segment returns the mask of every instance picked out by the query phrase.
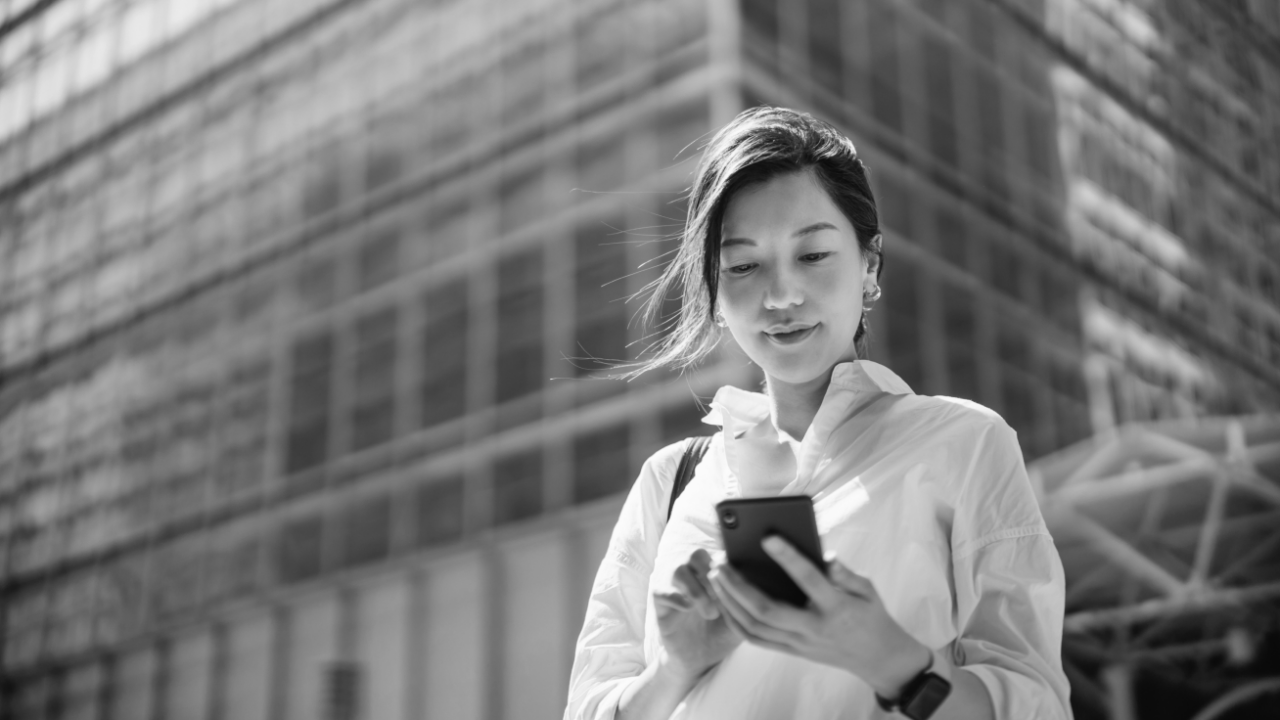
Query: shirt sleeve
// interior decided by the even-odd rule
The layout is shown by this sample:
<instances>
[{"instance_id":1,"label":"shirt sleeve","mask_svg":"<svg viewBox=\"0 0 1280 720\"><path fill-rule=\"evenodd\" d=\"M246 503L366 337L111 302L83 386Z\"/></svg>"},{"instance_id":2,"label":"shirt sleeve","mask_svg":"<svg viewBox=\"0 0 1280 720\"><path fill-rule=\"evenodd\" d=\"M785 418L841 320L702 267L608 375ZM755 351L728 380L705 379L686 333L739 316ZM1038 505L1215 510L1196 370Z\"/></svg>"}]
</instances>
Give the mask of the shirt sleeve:
<instances>
[{"instance_id":1,"label":"shirt sleeve","mask_svg":"<svg viewBox=\"0 0 1280 720\"><path fill-rule=\"evenodd\" d=\"M576 645L564 720L605 720L613 718L624 690L645 668L644 631L649 579L659 540L665 525L667 504L676 468L685 444L677 443L662 449L646 462L625 500L607 550L596 575L588 602L584 623Z\"/></svg>"},{"instance_id":2,"label":"shirt sleeve","mask_svg":"<svg viewBox=\"0 0 1280 720\"><path fill-rule=\"evenodd\" d=\"M1061 560L1044 523L1012 429L1000 421L986 430L984 439L977 444L981 458L974 463L956 510L952 541L957 620L956 663L979 678L990 693L997 720L1031 719L1070 720L1069 685L1060 662L1065 598L1065 578Z\"/></svg>"}]
</instances>

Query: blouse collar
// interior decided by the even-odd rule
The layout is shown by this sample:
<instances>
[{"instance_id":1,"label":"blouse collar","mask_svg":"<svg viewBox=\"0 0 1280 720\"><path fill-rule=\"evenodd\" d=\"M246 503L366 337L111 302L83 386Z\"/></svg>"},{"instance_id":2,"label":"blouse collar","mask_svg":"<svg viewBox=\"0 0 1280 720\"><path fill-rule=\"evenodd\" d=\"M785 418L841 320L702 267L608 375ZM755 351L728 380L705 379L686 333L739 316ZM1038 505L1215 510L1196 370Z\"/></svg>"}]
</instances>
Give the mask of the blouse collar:
<instances>
[{"instance_id":1,"label":"blouse collar","mask_svg":"<svg viewBox=\"0 0 1280 720\"><path fill-rule=\"evenodd\" d=\"M823 407L836 396L844 396L851 400L866 395L879 393L896 394L913 394L912 389L903 380L887 367L868 360L858 360L839 363L834 367L831 380L824 398ZM771 416L771 405L767 395L726 385L718 390L710 405L711 409L703 419L704 423L724 427L726 415L733 418L737 427L749 427Z\"/></svg>"},{"instance_id":2,"label":"blouse collar","mask_svg":"<svg viewBox=\"0 0 1280 720\"><path fill-rule=\"evenodd\" d=\"M836 365L821 405L803 438L793 438L777 427L769 398L763 393L746 391L732 386L722 387L717 393L703 422L721 426L725 435L725 451L729 471L728 484L738 492L754 489L740 485L738 474L738 439L755 429L752 435L761 440L759 430L790 447L796 461L796 477L786 486L793 491L804 489L820 469L827 440L834 428L872 399L882 394L912 394L910 387L899 377L887 368L871 361L859 360ZM744 479L749 487L754 485L749 468Z\"/></svg>"}]
</instances>

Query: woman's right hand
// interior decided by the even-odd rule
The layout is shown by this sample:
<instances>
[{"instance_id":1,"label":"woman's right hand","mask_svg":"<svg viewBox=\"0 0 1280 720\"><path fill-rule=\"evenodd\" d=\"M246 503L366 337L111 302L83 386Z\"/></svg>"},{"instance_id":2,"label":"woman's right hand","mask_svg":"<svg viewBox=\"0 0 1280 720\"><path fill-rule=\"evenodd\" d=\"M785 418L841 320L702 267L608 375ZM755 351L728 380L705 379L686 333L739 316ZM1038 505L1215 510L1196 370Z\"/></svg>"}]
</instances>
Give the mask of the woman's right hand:
<instances>
[{"instance_id":1,"label":"woman's right hand","mask_svg":"<svg viewBox=\"0 0 1280 720\"><path fill-rule=\"evenodd\" d=\"M673 576L674 592L654 592L656 618L662 643L670 669L691 679L697 678L724 659L743 640L727 624L707 576L711 568L711 558L705 550L699 548L690 557L688 561L677 568Z\"/></svg>"}]
</instances>

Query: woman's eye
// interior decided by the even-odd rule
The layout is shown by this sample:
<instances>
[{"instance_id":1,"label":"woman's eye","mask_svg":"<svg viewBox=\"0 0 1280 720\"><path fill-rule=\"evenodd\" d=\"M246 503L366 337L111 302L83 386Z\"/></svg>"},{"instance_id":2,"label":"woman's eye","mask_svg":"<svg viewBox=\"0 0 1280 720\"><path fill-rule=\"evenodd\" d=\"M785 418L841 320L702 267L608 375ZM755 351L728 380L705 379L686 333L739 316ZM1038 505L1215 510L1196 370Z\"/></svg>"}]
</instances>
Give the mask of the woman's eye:
<instances>
[{"instance_id":1,"label":"woman's eye","mask_svg":"<svg viewBox=\"0 0 1280 720\"><path fill-rule=\"evenodd\" d=\"M813 252L815 253L810 253L800 256L802 261L811 263L820 261L831 254L830 252Z\"/></svg>"},{"instance_id":2,"label":"woman's eye","mask_svg":"<svg viewBox=\"0 0 1280 720\"><path fill-rule=\"evenodd\" d=\"M730 274L744 274L754 268L754 263L745 263L728 267L727 270Z\"/></svg>"}]
</instances>

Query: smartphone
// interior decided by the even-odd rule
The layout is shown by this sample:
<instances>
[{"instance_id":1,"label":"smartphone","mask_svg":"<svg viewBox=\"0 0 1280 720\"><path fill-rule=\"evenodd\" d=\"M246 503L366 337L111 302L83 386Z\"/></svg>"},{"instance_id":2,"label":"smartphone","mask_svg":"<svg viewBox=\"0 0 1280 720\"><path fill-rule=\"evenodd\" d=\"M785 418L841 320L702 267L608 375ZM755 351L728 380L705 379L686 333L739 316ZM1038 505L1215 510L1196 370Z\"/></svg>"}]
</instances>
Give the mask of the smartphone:
<instances>
[{"instance_id":1,"label":"smartphone","mask_svg":"<svg viewBox=\"0 0 1280 720\"><path fill-rule=\"evenodd\" d=\"M760 543L769 535L780 535L825 574L826 568L813 510L812 499L806 495L783 496L724 500L715 506L729 564L758 588L773 598L803 608L808 602L808 596L767 553Z\"/></svg>"}]
</instances>

